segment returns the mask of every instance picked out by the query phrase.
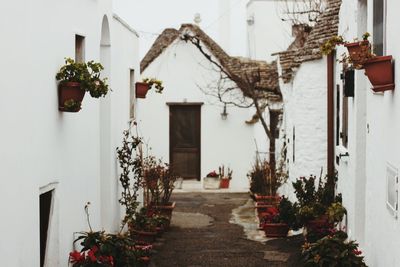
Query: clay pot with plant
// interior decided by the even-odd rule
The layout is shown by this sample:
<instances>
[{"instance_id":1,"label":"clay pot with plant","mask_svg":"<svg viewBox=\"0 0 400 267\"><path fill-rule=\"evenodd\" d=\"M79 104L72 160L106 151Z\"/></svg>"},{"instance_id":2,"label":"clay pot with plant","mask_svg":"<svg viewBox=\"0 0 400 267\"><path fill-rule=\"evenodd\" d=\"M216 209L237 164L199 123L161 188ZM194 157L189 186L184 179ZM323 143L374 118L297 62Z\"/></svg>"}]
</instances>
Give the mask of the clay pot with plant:
<instances>
[{"instance_id":1,"label":"clay pot with plant","mask_svg":"<svg viewBox=\"0 0 400 267\"><path fill-rule=\"evenodd\" d=\"M135 85L136 94L136 98L146 98L147 93L150 89L154 88L156 93L162 93L163 89L164 89L163 84L163 82L157 79L153 78L144 78L142 82L137 82Z\"/></svg>"},{"instance_id":2,"label":"clay pot with plant","mask_svg":"<svg viewBox=\"0 0 400 267\"><path fill-rule=\"evenodd\" d=\"M81 108L82 101L86 92L89 92L92 97L97 98L104 96L108 93L109 89L106 78L100 78L100 74L104 67L99 63L95 63L93 60L86 63L82 62L76 62L70 58L65 58L65 66L62 66L56 76L57 81L59 81L58 91L59 105L59 110L66 112L78 112Z\"/></svg>"},{"instance_id":3,"label":"clay pot with plant","mask_svg":"<svg viewBox=\"0 0 400 267\"><path fill-rule=\"evenodd\" d=\"M229 188L230 181L232 178L233 170L228 167L227 170L227 172L225 172L225 166L223 165L219 167L219 171L221 179L220 180L220 188L226 189Z\"/></svg>"}]
</instances>

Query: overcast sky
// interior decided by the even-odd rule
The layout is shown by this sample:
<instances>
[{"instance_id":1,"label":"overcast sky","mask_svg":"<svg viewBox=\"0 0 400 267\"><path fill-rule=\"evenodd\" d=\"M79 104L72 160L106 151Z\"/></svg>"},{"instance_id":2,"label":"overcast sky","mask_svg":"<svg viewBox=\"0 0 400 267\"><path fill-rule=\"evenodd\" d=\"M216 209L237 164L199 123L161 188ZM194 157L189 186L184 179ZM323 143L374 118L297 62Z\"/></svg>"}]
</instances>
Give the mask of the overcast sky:
<instances>
[{"instance_id":1,"label":"overcast sky","mask_svg":"<svg viewBox=\"0 0 400 267\"><path fill-rule=\"evenodd\" d=\"M114 12L124 20L140 34L140 58L141 60L159 34L166 28L172 27L178 29L182 23L194 23L194 17L196 13L200 13L202 21L200 24L201 28L215 40L220 43L219 28L219 24L222 19L229 17L231 22L231 26L230 47L224 47L231 55L240 56L246 56L246 12L245 8L248 0L229 0L231 6L222 8L219 4L219 0L114 0Z\"/></svg>"}]
</instances>

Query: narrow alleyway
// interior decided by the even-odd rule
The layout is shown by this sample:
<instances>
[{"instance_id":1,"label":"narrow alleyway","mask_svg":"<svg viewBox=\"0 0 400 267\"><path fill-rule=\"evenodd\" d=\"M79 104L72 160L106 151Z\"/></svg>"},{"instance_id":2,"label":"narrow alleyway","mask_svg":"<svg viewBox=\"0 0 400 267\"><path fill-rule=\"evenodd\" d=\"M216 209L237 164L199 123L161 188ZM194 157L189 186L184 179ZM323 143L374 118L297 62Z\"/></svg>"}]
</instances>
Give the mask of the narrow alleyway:
<instances>
[{"instance_id":1,"label":"narrow alleyway","mask_svg":"<svg viewBox=\"0 0 400 267\"><path fill-rule=\"evenodd\" d=\"M247 239L242 226L230 223L232 216L232 210L244 205L248 202L249 198L248 194L238 193L223 194L219 193L179 193L173 195L173 201L177 202L176 208L174 212L172 226L169 232L165 233L160 243L155 246L156 253L153 258L153 267L169 267L173 266L186 267L220 267L227 266L231 267L280 266L297 266L299 248L301 244L301 238L274 239L264 242L251 241Z\"/></svg>"}]
</instances>

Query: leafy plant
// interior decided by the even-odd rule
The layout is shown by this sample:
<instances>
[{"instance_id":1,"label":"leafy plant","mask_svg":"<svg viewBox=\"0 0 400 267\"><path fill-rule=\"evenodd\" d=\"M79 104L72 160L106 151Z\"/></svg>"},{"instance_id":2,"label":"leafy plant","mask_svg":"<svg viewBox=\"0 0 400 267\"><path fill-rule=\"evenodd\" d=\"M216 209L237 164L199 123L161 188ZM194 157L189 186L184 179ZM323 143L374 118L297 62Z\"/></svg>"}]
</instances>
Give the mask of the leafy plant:
<instances>
[{"instance_id":1,"label":"leafy plant","mask_svg":"<svg viewBox=\"0 0 400 267\"><path fill-rule=\"evenodd\" d=\"M225 171L225 166L223 165L219 167L219 169L220 177L223 178L231 180L232 178L233 170L228 167L227 170L226 174Z\"/></svg>"},{"instance_id":2,"label":"leafy plant","mask_svg":"<svg viewBox=\"0 0 400 267\"><path fill-rule=\"evenodd\" d=\"M142 142L141 138L137 137L132 134L132 127L128 130L124 131L122 146L117 148L117 156L121 170L121 173L119 178L122 188L121 197L119 200L120 204L125 207L125 216L122 223L121 230L123 229L124 225L133 219L139 204L138 199L138 192L142 185L143 181L142 161L137 149ZM132 123L135 128L137 123Z\"/></svg>"},{"instance_id":3,"label":"leafy plant","mask_svg":"<svg viewBox=\"0 0 400 267\"><path fill-rule=\"evenodd\" d=\"M79 242L82 248L80 251L74 251L70 253L70 257L69 259L73 267L93 267L97 266L108 267L112 266L119 267L132 267L137 266L138 262L140 262L143 255L142 249L138 248L134 240L126 233L123 234L119 233L115 234L107 233L104 231L93 231L93 230L90 224L88 208L90 203L85 206L85 212L87 216L87 220L90 230L87 232L81 232L74 242L74 243Z\"/></svg>"},{"instance_id":4,"label":"leafy plant","mask_svg":"<svg viewBox=\"0 0 400 267\"><path fill-rule=\"evenodd\" d=\"M130 227L136 230L149 231L155 231L157 226L158 226L158 220L156 219L152 216L153 214L152 210L149 209L145 207L143 207L137 212L136 212L135 216L130 222Z\"/></svg>"},{"instance_id":5,"label":"leafy plant","mask_svg":"<svg viewBox=\"0 0 400 267\"><path fill-rule=\"evenodd\" d=\"M164 88L162 84L162 81L158 80L154 78L145 78L144 77L143 82L148 84L149 85L149 89L153 88L154 85L155 91L155 92L159 93L163 93L162 92Z\"/></svg>"},{"instance_id":6,"label":"leafy plant","mask_svg":"<svg viewBox=\"0 0 400 267\"><path fill-rule=\"evenodd\" d=\"M298 218L301 223L305 224L309 221L317 218L322 215L326 214L328 207L334 202L341 202L341 196L340 194L334 198L332 197L334 194L334 188L332 188L328 185L327 180L323 181L319 179L317 188L316 185L316 176L310 175L309 178L301 177L292 183L295 190L295 193L299 204L298 215L297 213Z\"/></svg>"},{"instance_id":7,"label":"leafy plant","mask_svg":"<svg viewBox=\"0 0 400 267\"><path fill-rule=\"evenodd\" d=\"M76 101L72 99L71 99L64 101L64 105L65 109L70 111L75 110L80 110L81 108L81 103L80 101Z\"/></svg>"},{"instance_id":8,"label":"leafy plant","mask_svg":"<svg viewBox=\"0 0 400 267\"><path fill-rule=\"evenodd\" d=\"M253 194L268 195L275 196L278 188L285 182L284 176L277 176L279 175L272 176L270 167L269 162L265 160L261 161L258 157L251 171L247 175L250 181L250 190Z\"/></svg>"},{"instance_id":9,"label":"leafy plant","mask_svg":"<svg viewBox=\"0 0 400 267\"><path fill-rule=\"evenodd\" d=\"M263 226L263 224L270 223L286 223L289 227L290 229L297 230L299 229L301 225L298 222L296 218L297 204L293 204L287 197L283 196L282 196L279 204L278 207L273 207L267 208L266 214L261 220L261 226Z\"/></svg>"},{"instance_id":10,"label":"leafy plant","mask_svg":"<svg viewBox=\"0 0 400 267\"><path fill-rule=\"evenodd\" d=\"M93 61L90 61L86 63L82 62L76 62L70 58L65 58L65 65L61 67L59 71L56 75L56 79L62 83L69 82L76 82L80 83L82 90L89 92L92 97L97 98L104 96L108 93L109 89L107 82L107 78L101 79L100 76L102 70L104 69L102 65Z\"/></svg>"},{"instance_id":11,"label":"leafy plant","mask_svg":"<svg viewBox=\"0 0 400 267\"><path fill-rule=\"evenodd\" d=\"M334 49L335 51L336 46L339 45L344 44L345 42L342 36L334 36L329 39L323 44L321 45L320 50L323 55L327 55L331 54Z\"/></svg>"},{"instance_id":12,"label":"leafy plant","mask_svg":"<svg viewBox=\"0 0 400 267\"><path fill-rule=\"evenodd\" d=\"M346 267L344 266L353 267L366 267L363 256L361 256L362 252L358 248L358 244L353 241L347 241L347 233L340 231L336 231L314 243L306 243L303 247L302 255L305 267Z\"/></svg>"}]
</instances>

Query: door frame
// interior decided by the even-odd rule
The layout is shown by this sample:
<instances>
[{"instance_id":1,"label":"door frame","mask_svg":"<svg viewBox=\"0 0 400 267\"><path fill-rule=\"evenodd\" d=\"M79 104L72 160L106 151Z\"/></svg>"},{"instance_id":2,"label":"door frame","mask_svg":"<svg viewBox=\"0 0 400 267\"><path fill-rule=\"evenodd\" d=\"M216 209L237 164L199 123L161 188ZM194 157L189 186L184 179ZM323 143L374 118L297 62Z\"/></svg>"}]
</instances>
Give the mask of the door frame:
<instances>
[{"instance_id":1,"label":"door frame","mask_svg":"<svg viewBox=\"0 0 400 267\"><path fill-rule=\"evenodd\" d=\"M201 130L201 108L204 103L202 102L167 102L166 104L168 105L169 109L169 113L171 116L171 107L183 106L190 107L197 107L199 108L198 119L198 123L197 127L199 132L199 152L198 167L199 165L197 176L197 180L200 181L201 179L201 159L202 151L201 147L202 147L201 141L202 137ZM171 130L171 121L169 118L169 139L168 137L169 143L169 152L170 164L172 160L171 135L172 137Z\"/></svg>"}]
</instances>

